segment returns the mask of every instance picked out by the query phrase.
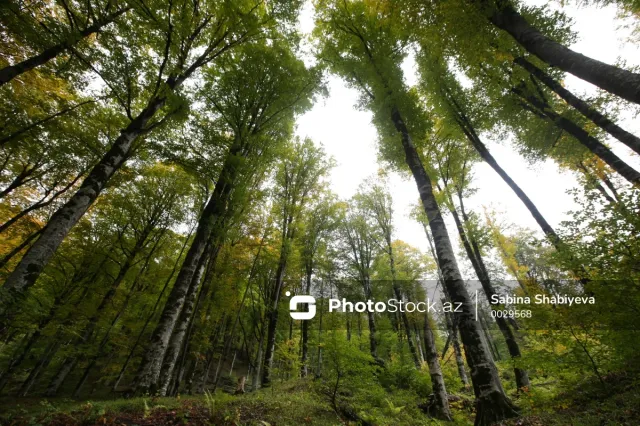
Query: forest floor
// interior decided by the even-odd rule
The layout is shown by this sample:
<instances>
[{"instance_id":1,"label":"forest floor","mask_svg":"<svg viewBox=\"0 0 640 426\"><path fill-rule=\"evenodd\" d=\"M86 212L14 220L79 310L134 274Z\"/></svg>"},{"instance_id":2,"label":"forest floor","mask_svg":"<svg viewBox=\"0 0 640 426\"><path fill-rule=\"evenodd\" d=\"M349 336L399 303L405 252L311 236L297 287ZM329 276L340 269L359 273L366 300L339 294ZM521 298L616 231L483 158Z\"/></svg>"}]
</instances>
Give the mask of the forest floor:
<instances>
[{"instance_id":1,"label":"forest floor","mask_svg":"<svg viewBox=\"0 0 640 426\"><path fill-rule=\"evenodd\" d=\"M288 425L354 425L359 424L382 425L432 425L445 424L429 418L420 410L418 397L408 402L405 392L392 392L378 408L376 403L348 396L343 399L351 404L346 412L342 407L340 416L336 413L328 397L320 393L309 382L295 381L236 397L219 391L212 400L202 396L170 398L138 398L83 402L67 399L50 399L28 398L18 399L0 398L0 425L22 426L121 425L133 426L178 425L248 425L265 426ZM640 425L640 381L619 375L605 378L605 385L589 381L571 391L549 397L548 385L544 384L538 389L516 399L523 416L501 424L505 426L582 425L586 426L619 425ZM453 402L454 425L473 425L473 413L468 395L462 395L463 399ZM401 400L407 405L399 405Z\"/></svg>"}]
</instances>

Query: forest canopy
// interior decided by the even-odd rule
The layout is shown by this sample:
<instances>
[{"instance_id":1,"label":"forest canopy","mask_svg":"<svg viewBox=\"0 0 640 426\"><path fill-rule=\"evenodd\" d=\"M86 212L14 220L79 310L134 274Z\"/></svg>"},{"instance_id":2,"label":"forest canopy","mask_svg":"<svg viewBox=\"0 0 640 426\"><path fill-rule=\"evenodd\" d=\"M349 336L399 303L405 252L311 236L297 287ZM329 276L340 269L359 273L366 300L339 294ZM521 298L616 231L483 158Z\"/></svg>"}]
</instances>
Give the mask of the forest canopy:
<instances>
[{"instance_id":1,"label":"forest canopy","mask_svg":"<svg viewBox=\"0 0 640 426\"><path fill-rule=\"evenodd\" d=\"M637 51L640 5L637 0L533 3L511 0L5 0L0 5L0 424L8 424L379 425L636 424L640 411L640 291L640 131L636 124L640 94L640 72L630 56L612 64L574 48L580 35L571 12L613 10ZM368 117L365 130L345 120L299 125L318 108L327 108L339 85L355 97L353 108ZM495 151L506 152L523 167L544 165L572 188L557 199L527 193L532 186L553 195L542 176L530 183ZM530 227L492 205L487 195L516 202ZM575 206L560 219L546 215L551 204ZM322 128L344 133L338 142L322 144ZM354 170L347 182L334 172L345 163ZM375 147L364 144L366 128L375 134ZM376 170L360 181L358 170ZM377 164L365 164L372 149Z\"/></svg>"}]
</instances>

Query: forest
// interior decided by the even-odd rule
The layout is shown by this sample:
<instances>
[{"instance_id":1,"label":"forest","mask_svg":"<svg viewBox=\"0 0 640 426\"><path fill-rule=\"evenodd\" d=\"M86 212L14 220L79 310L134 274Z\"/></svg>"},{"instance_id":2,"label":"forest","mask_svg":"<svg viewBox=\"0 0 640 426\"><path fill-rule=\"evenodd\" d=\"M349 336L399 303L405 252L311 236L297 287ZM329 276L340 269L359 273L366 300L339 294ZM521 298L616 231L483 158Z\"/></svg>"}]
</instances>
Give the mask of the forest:
<instances>
[{"instance_id":1,"label":"forest","mask_svg":"<svg viewBox=\"0 0 640 426\"><path fill-rule=\"evenodd\" d=\"M527 1L494 0L2 0L0 10L0 425L631 425L640 424L640 130L637 124L640 100L640 3L636 0ZM358 96L353 108L366 115L375 138L375 166L368 163L357 131L337 145L357 153L347 160L355 174L336 180L336 150L299 126L302 118L334 96L334 81ZM614 10L638 56L605 62L573 48L579 37L571 10ZM527 167L545 163L572 188L555 198L542 174L529 183L496 153L497 145ZM488 192L498 199L513 198L532 226L514 224L515 214L495 209L480 195ZM543 214L567 201L574 207L560 221ZM410 185L411 206L399 205L399 179ZM348 134L347 124L328 120L312 125ZM483 188L482 169L500 183ZM358 166L377 170L360 180ZM347 197L341 189L351 184L356 190ZM600 50L616 48L606 38ZM534 196L524 188L541 185Z\"/></svg>"}]
</instances>

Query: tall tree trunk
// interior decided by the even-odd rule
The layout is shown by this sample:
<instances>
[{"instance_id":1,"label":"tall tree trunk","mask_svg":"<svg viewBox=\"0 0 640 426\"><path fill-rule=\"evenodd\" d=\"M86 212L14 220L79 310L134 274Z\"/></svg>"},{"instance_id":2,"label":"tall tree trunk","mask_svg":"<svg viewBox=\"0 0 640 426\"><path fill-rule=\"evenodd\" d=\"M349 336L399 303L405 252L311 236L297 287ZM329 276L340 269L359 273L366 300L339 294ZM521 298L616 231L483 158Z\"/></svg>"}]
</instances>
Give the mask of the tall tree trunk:
<instances>
[{"instance_id":1,"label":"tall tree trunk","mask_svg":"<svg viewBox=\"0 0 640 426\"><path fill-rule=\"evenodd\" d=\"M597 110L565 88L548 74L523 57L518 57L514 59L514 63L520 65L563 99L595 124L615 138L626 145L638 154L640 154L640 138L619 127L618 125Z\"/></svg>"},{"instance_id":2,"label":"tall tree trunk","mask_svg":"<svg viewBox=\"0 0 640 426\"><path fill-rule=\"evenodd\" d=\"M148 392L155 393L163 360L174 328L184 304L190 285L208 241L212 238L218 240L218 236L222 231L223 220L238 171L236 164L238 155L244 156L241 146L237 140L228 153L213 192L200 218L195 236L186 256L152 337L151 343L146 351L135 380L135 387L136 393L143 394ZM212 237L211 233L216 233L216 238Z\"/></svg>"},{"instance_id":3,"label":"tall tree trunk","mask_svg":"<svg viewBox=\"0 0 640 426\"><path fill-rule=\"evenodd\" d=\"M172 334L165 354L160 373L158 393L161 396L166 396L175 367L177 361L181 350L188 327L194 313L194 309L196 305L198 294L204 273L207 266L207 261L215 262L215 259L209 259L213 246L211 240L205 249L196 272L193 277L188 291L185 297L185 301L183 307Z\"/></svg>"},{"instance_id":4,"label":"tall tree trunk","mask_svg":"<svg viewBox=\"0 0 640 426\"><path fill-rule=\"evenodd\" d=\"M154 316L165 292L173 277L177 268L178 263L188 243L194 229L192 228L186 238L177 257L171 272L155 302L154 306L148 316L133 345L130 350L128 355L112 387L112 391L115 392L126 371L128 365L134 354L136 349L139 344L148 325Z\"/></svg>"},{"instance_id":5,"label":"tall tree trunk","mask_svg":"<svg viewBox=\"0 0 640 426\"><path fill-rule=\"evenodd\" d=\"M459 235L468 257L472 264L474 270L481 283L484 293L492 307L501 308L491 303L493 295L497 294L491 282L479 252L474 251L457 212L451 199L452 206L450 210L454 218ZM495 319L498 326L505 339L510 355L515 364L521 357L521 353L515 336L511 328L504 317L496 317ZM530 387L528 375L526 371L514 366L517 388L521 389L525 387ZM491 346L491 340L487 343Z\"/></svg>"},{"instance_id":6,"label":"tall tree trunk","mask_svg":"<svg viewBox=\"0 0 640 426\"><path fill-rule=\"evenodd\" d=\"M412 173L418 189L434 240L438 263L443 275L445 285L452 301L461 305L462 311L458 316L460 330L476 394L477 412L475 426L487 425L517 415L517 411L504 392L495 365L491 359L490 352L483 338L479 324L474 317L474 306L461 276L444 221L432 189L432 183L423 166L405 123L396 107L392 107L391 119L396 129L400 133L407 163Z\"/></svg>"},{"instance_id":7,"label":"tall tree trunk","mask_svg":"<svg viewBox=\"0 0 640 426\"><path fill-rule=\"evenodd\" d=\"M34 344L39 339L40 333L40 328L27 337L26 335L23 339L24 344L19 344L14 354L9 361L9 363L0 376L0 392L3 390L15 370L22 362Z\"/></svg>"},{"instance_id":8,"label":"tall tree trunk","mask_svg":"<svg viewBox=\"0 0 640 426\"><path fill-rule=\"evenodd\" d=\"M399 313L403 323L410 351L415 365L417 369L421 369L420 360L412 337L411 328L407 314L404 310ZM402 293L396 279L395 259L391 242L391 236L387 234L386 238L387 250L388 254L394 294L397 300L402 300Z\"/></svg>"},{"instance_id":9,"label":"tall tree trunk","mask_svg":"<svg viewBox=\"0 0 640 426\"><path fill-rule=\"evenodd\" d=\"M458 373L460 377L462 383L465 389L469 387L469 381L467 373L465 367L464 359L462 353L462 349L459 342L457 325L452 320L450 329L451 331L451 336Z\"/></svg>"},{"instance_id":10,"label":"tall tree trunk","mask_svg":"<svg viewBox=\"0 0 640 426\"><path fill-rule=\"evenodd\" d=\"M65 205L55 212L45 227L37 241L30 247L14 270L7 279L3 288L4 295L0 309L0 315L5 317L1 322L8 322L12 316L9 311L17 301L23 297L27 289L33 285L40 274L66 236L95 200L116 171L121 167L128 157L132 143L145 131L147 123L151 120L158 110L163 107L166 101L166 96L156 96L151 100L143 111L123 130L110 149L95 167L91 171L78 190Z\"/></svg>"},{"instance_id":11,"label":"tall tree trunk","mask_svg":"<svg viewBox=\"0 0 640 426\"><path fill-rule=\"evenodd\" d=\"M266 387L271 385L271 370L273 365L275 350L278 315L278 308L281 292L284 282L284 278L288 255L288 241L283 241L283 245L281 249L280 257L276 274L275 287L270 301L268 314L267 333L266 347L262 375L262 386Z\"/></svg>"},{"instance_id":12,"label":"tall tree trunk","mask_svg":"<svg viewBox=\"0 0 640 426\"><path fill-rule=\"evenodd\" d=\"M161 236L159 236L154 246L146 257L143 267L139 271L131 285L124 302L111 322L99 344L95 354L91 357L85 370L74 391L73 397L78 398L81 390L85 382L93 368L96 364L99 358L103 355L103 351L109 341L111 332L118 322L119 320L126 310L133 295L136 291L139 281L144 275L148 268L150 262L161 239ZM135 258L137 244L130 256L131 259ZM146 240L145 230L142 235L145 240Z\"/></svg>"},{"instance_id":13,"label":"tall tree trunk","mask_svg":"<svg viewBox=\"0 0 640 426\"><path fill-rule=\"evenodd\" d=\"M49 344L40 358L34 367L30 372L28 377L22 384L18 393L17 396L22 397L26 397L42 371L46 369L60 347L62 343L59 335L55 335L53 341Z\"/></svg>"},{"instance_id":14,"label":"tall tree trunk","mask_svg":"<svg viewBox=\"0 0 640 426\"><path fill-rule=\"evenodd\" d=\"M523 91L521 87L514 87L511 91L530 103L534 112L542 118L545 118L550 121L556 126L574 137L580 143L596 156L606 163L634 186L640 186L640 173L621 159L608 148L573 121L560 115L547 105L545 101L541 100L535 96L529 95Z\"/></svg>"},{"instance_id":15,"label":"tall tree trunk","mask_svg":"<svg viewBox=\"0 0 640 426\"><path fill-rule=\"evenodd\" d=\"M18 353L11 359L5 370L0 376L0 393L15 370L22 362L28 354L34 344L38 341L42 334L42 330L48 325L55 316L63 300L70 295L74 286L70 286L60 295L54 299L53 303L47 315L39 321L36 330L31 335L23 346L18 349Z\"/></svg>"},{"instance_id":16,"label":"tall tree trunk","mask_svg":"<svg viewBox=\"0 0 640 426\"><path fill-rule=\"evenodd\" d=\"M215 356L216 349L219 340L224 340L229 320L229 317L225 314L222 319L219 326L210 338L211 346L207 353L206 362L201 380L198 388L198 392L203 393L207 384L210 374L211 367Z\"/></svg>"},{"instance_id":17,"label":"tall tree trunk","mask_svg":"<svg viewBox=\"0 0 640 426\"><path fill-rule=\"evenodd\" d=\"M301 328L301 377L307 377L308 373L308 347L309 321L302 321ZM310 294L311 288L311 284L312 268L308 267L306 271L306 281L305 294Z\"/></svg>"},{"instance_id":18,"label":"tall tree trunk","mask_svg":"<svg viewBox=\"0 0 640 426\"><path fill-rule=\"evenodd\" d=\"M465 389L469 387L469 380L465 368L464 359L462 355L462 350L459 343L457 323L456 322L456 318L452 318L452 314L445 313L444 317L448 333L449 334L448 341L450 340L453 347L458 371L461 381ZM432 237L427 228L427 225L423 223L423 227L429 244L431 254L433 259L437 259ZM438 264L438 277L443 287L444 294L448 297L444 280L442 273ZM443 305L447 300L447 298L442 299ZM443 352L443 358L444 356L444 350Z\"/></svg>"},{"instance_id":19,"label":"tall tree trunk","mask_svg":"<svg viewBox=\"0 0 640 426\"><path fill-rule=\"evenodd\" d=\"M106 309L110 306L112 301L130 269L134 266L135 259L146 244L147 240L153 229L153 222L150 222L143 230L119 271L106 294L102 298L101 302L78 337L74 341L74 345L79 347L89 342L92 338L97 325ZM67 357L62 366L52 380L46 392L46 396L55 396L59 388L64 382L69 374L75 367L80 358L84 354L78 353Z\"/></svg>"},{"instance_id":20,"label":"tall tree trunk","mask_svg":"<svg viewBox=\"0 0 640 426\"><path fill-rule=\"evenodd\" d=\"M78 42L90 35L99 31L105 26L109 24L115 20L131 8L127 7L118 10L113 13L109 14L98 20L92 25L83 30L70 35L63 41L45 50L39 54L14 65L6 66L0 70L0 86L10 81L14 78L26 72L46 63L71 47L75 46Z\"/></svg>"},{"instance_id":21,"label":"tall tree trunk","mask_svg":"<svg viewBox=\"0 0 640 426\"><path fill-rule=\"evenodd\" d=\"M526 21L526 19L517 12L509 0L499 0L494 4L487 0L479 0L480 7L486 8L489 13L489 19L494 25L510 34L516 41L528 51L550 65L572 74L602 89L635 103L640 103L640 75L602 62L588 57L572 50L546 36Z\"/></svg>"},{"instance_id":22,"label":"tall tree trunk","mask_svg":"<svg viewBox=\"0 0 640 426\"><path fill-rule=\"evenodd\" d=\"M494 170L513 191L519 199L523 202L546 236L554 246L558 247L560 240L557 234L553 228L547 221L524 191L520 188L506 172L497 162L477 134L469 119L464 113L461 107L453 97L449 95L448 98L456 116L456 120L461 129L465 134L467 138L483 160Z\"/></svg>"},{"instance_id":23,"label":"tall tree trunk","mask_svg":"<svg viewBox=\"0 0 640 426\"><path fill-rule=\"evenodd\" d=\"M255 361L255 365L256 365L251 385L252 391L256 391L260 386L261 375L262 371L263 355L263 349L265 337L265 332L266 330L263 323L261 330L259 342L256 356Z\"/></svg>"},{"instance_id":24,"label":"tall tree trunk","mask_svg":"<svg viewBox=\"0 0 640 426\"><path fill-rule=\"evenodd\" d=\"M444 420L452 421L451 414L448 403L446 388L442 372L438 357L438 354L432 329L429 322L428 314L425 313L424 320L424 330L425 350L427 362L431 379L434 398L434 402L433 413L434 417Z\"/></svg>"}]
</instances>

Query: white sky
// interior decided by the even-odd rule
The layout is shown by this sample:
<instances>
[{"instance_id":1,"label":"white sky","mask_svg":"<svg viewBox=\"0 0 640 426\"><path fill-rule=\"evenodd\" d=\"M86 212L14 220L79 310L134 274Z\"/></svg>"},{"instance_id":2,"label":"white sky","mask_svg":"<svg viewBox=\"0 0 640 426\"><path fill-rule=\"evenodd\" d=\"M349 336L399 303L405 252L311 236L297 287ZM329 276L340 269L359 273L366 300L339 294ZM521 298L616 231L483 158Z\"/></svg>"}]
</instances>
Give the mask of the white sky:
<instances>
[{"instance_id":1,"label":"white sky","mask_svg":"<svg viewBox=\"0 0 640 426\"><path fill-rule=\"evenodd\" d=\"M332 76L329 81L330 96L316 104L312 110L299 118L297 132L301 136L309 136L317 143L321 143L329 155L335 158L337 165L331 176L331 189L342 198L350 198L363 180L377 171L380 166L377 162L377 132L371 121L371 113L356 110L357 90L347 88L339 78ZM566 213L574 207L573 198L565 192L577 185L577 180L569 173L559 171L558 166L552 161L530 165L519 156L508 142L494 141L485 133L483 139L498 162L528 195L551 224L555 226L569 217ZM622 21L616 18L616 7L577 7L572 1L562 10L574 20L573 29L580 39L570 48L591 57L609 63L615 63L620 56L631 65L640 65L639 47L628 42L629 31L621 27ZM482 213L483 205L499 212L502 221L540 231L539 228L522 203L494 171L483 162L474 167L474 185L479 191L465 203L467 208ZM418 201L418 195L414 180L391 173L390 180L395 212L396 237L428 253L428 245L421 226L408 217L409 208ZM570 75L565 80L567 88L580 95L595 94L593 86ZM620 142L608 140L609 144L617 155L638 167L640 163ZM307 3L300 19L301 31L308 32L313 28L313 12L311 4ZM414 65L410 58L402 65L407 83L415 81ZM640 126L636 120L624 119L622 127L636 134L640 134ZM457 242L452 220L445 215L450 236ZM527 4L544 5L546 1L528 0ZM549 7L559 9L558 2L550 2Z\"/></svg>"}]
</instances>

